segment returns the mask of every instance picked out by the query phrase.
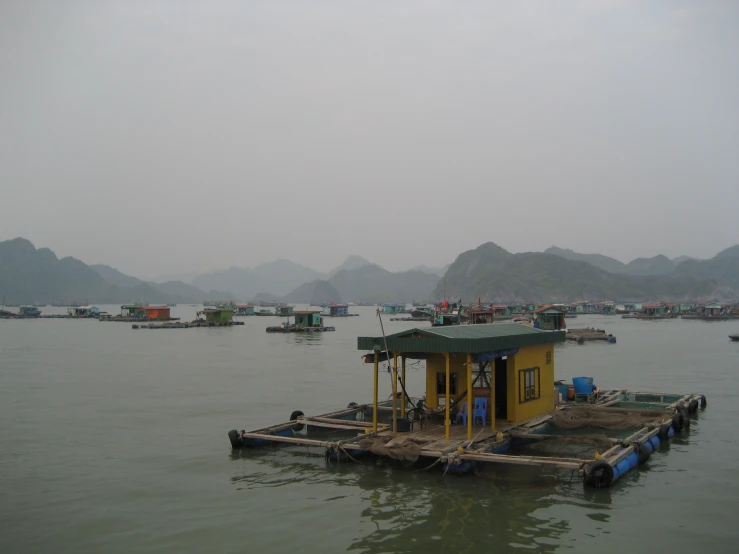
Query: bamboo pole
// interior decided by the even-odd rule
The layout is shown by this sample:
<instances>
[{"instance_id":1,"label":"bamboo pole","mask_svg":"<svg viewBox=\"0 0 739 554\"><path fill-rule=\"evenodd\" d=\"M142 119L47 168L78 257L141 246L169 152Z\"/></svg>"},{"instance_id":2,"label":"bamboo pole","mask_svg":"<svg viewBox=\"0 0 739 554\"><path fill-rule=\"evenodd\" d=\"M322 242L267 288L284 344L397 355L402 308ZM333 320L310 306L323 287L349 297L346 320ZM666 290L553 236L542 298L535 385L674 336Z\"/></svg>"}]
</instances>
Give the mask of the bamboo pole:
<instances>
[{"instance_id":1,"label":"bamboo pole","mask_svg":"<svg viewBox=\"0 0 739 554\"><path fill-rule=\"evenodd\" d=\"M518 456L488 453L460 454L459 459L464 460L504 463L518 465L552 466L570 469L577 469L590 460L582 460L570 458L552 458L536 457Z\"/></svg>"},{"instance_id":2,"label":"bamboo pole","mask_svg":"<svg viewBox=\"0 0 739 554\"><path fill-rule=\"evenodd\" d=\"M401 410L401 417L404 418L406 417L406 404L407 400L406 397L407 393L406 382L406 357L403 353L401 360L402 365L401 374L401 378L402 388L404 392Z\"/></svg>"},{"instance_id":3,"label":"bamboo pole","mask_svg":"<svg viewBox=\"0 0 739 554\"><path fill-rule=\"evenodd\" d=\"M379 350L374 350L374 385L373 408L373 432L377 432L378 416L378 391L379 369L379 357L380 353Z\"/></svg>"},{"instance_id":4,"label":"bamboo pole","mask_svg":"<svg viewBox=\"0 0 739 554\"><path fill-rule=\"evenodd\" d=\"M467 418L467 440L472 441L473 419L472 415L473 413L473 404L474 400L472 392L472 354L468 352L467 357L467 395L468 399ZM483 429L484 427L484 420L483 422Z\"/></svg>"},{"instance_id":5,"label":"bamboo pole","mask_svg":"<svg viewBox=\"0 0 739 554\"><path fill-rule=\"evenodd\" d=\"M393 423L392 424L393 434L396 435L398 430L397 415L397 379L398 375L397 368L397 358L398 356L396 352L394 352L394 359L392 375L393 375L392 388Z\"/></svg>"},{"instance_id":6,"label":"bamboo pole","mask_svg":"<svg viewBox=\"0 0 739 554\"><path fill-rule=\"evenodd\" d=\"M445 353L446 364L445 385L445 439L449 441L450 435L450 353Z\"/></svg>"},{"instance_id":7,"label":"bamboo pole","mask_svg":"<svg viewBox=\"0 0 739 554\"><path fill-rule=\"evenodd\" d=\"M345 420L325 417L323 416L313 416L315 417L305 418L306 421L316 421L328 423L334 423L343 425L347 425L356 427L359 429L372 427L373 423L361 421L349 420ZM380 423L380 427L384 426Z\"/></svg>"}]
</instances>

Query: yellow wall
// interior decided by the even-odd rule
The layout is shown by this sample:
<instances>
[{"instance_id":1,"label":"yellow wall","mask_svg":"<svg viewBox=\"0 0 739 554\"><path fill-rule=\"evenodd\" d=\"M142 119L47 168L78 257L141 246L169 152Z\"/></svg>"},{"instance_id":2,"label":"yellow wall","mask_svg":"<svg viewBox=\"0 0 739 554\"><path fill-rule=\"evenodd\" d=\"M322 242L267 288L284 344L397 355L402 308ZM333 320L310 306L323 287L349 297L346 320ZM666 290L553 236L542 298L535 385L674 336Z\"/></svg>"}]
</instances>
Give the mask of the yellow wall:
<instances>
[{"instance_id":1,"label":"yellow wall","mask_svg":"<svg viewBox=\"0 0 739 554\"><path fill-rule=\"evenodd\" d=\"M444 354L429 354L426 361L427 372L426 387L426 402L428 407L434 409L438 408L439 404L437 396L436 379L436 372L445 373L446 369L446 360ZM450 402L462 396L466 392L467 384L467 372L466 361L467 355L460 353L453 353L449 355L450 357L450 375L456 372L457 388L457 395L450 395Z\"/></svg>"},{"instance_id":2,"label":"yellow wall","mask_svg":"<svg viewBox=\"0 0 739 554\"><path fill-rule=\"evenodd\" d=\"M508 421L516 423L544 414L554 409L555 405L554 380L554 357L553 344L522 347L517 354L508 358L507 374L508 386ZM519 378L523 379L520 370L539 367L539 399L520 402L520 395L523 388L523 382L519 382ZM550 364L546 362L547 352L550 352Z\"/></svg>"}]
</instances>

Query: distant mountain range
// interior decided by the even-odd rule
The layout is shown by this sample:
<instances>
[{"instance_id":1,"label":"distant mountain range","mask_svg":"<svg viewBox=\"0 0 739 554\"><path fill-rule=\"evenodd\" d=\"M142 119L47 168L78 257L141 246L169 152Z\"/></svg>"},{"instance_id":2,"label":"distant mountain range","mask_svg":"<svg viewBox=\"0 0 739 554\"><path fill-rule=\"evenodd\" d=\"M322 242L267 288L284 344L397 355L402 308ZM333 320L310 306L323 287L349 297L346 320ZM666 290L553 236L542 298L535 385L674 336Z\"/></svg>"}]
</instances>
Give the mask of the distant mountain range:
<instances>
[{"instance_id":1,"label":"distant mountain range","mask_svg":"<svg viewBox=\"0 0 739 554\"><path fill-rule=\"evenodd\" d=\"M312 302L318 286L323 287L323 296L327 291L335 290L337 295L327 300L332 302L351 301L365 303L424 301L431 299L432 292L439 280L438 276L420 271L411 271L395 273L386 270L375 264L371 264L351 269L342 269L327 280L316 280L301 286L283 297L283 301L300 303L305 302Z\"/></svg>"},{"instance_id":2,"label":"distant mountain range","mask_svg":"<svg viewBox=\"0 0 739 554\"><path fill-rule=\"evenodd\" d=\"M694 259L687 256L682 256L672 259L662 255L658 255L651 258L637 258L626 264L613 258L599 254L586 254L574 252L573 250L560 248L556 246L552 246L543 252L575 261L583 261L610 273L619 273L631 275L669 275L681 262Z\"/></svg>"},{"instance_id":3,"label":"distant mountain range","mask_svg":"<svg viewBox=\"0 0 739 554\"><path fill-rule=\"evenodd\" d=\"M126 275L111 267L102 265L89 266L76 258L68 257L60 259L48 248L37 249L29 240L19 238L0 242L0 293L6 304L93 303L113 303L142 302L159 303L200 302L209 297L215 296L227 300L234 298L226 292L206 292L183 282L150 283Z\"/></svg>"},{"instance_id":4,"label":"distant mountain range","mask_svg":"<svg viewBox=\"0 0 739 554\"><path fill-rule=\"evenodd\" d=\"M628 265L600 255L582 254L553 247L542 253L529 253L513 254L493 243L487 243L461 254L450 267L441 283L434 292L434 297L442 297L445 291L448 297L470 300L480 297L496 301L517 301L522 300L564 302L579 299L592 299L634 300L645 299L662 300L736 298L739 294L739 247L733 247L722 252L710 261L688 260L675 264L664 256L634 260ZM642 272L666 271L665 260L673 267L668 274L638 274ZM607 271L604 266L616 271Z\"/></svg>"},{"instance_id":5,"label":"distant mountain range","mask_svg":"<svg viewBox=\"0 0 739 554\"><path fill-rule=\"evenodd\" d=\"M196 276L191 283L174 280L156 283L129 276L108 265L88 265L72 257L59 259L47 248L36 249L29 241L19 238L0 243L0 297L4 296L7 304L56 303L108 303L141 302L161 303L200 302L207 300L265 300L315 304L346 301L368 303L428 301L459 297L468 302L481 297L491 301L568 301L578 299L603 299L624 300L735 299L739 294L739 245L728 248L709 260L699 260L682 257L671 260L663 255L633 260L627 264L600 254L583 254L553 246L543 253L513 254L491 242L463 253L446 269L421 266L406 272L391 272L358 256L350 256L339 266L326 273L282 259L249 269L235 267Z\"/></svg>"}]
</instances>

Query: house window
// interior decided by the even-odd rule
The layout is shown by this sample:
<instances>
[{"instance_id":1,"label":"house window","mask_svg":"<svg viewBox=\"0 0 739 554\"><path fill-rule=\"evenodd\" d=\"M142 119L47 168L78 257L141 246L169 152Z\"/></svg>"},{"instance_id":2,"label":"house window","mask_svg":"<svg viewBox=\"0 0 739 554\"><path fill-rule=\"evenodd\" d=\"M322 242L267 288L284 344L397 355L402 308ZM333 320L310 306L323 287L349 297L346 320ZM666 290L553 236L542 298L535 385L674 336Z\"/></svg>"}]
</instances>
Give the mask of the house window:
<instances>
[{"instance_id":1,"label":"house window","mask_svg":"<svg viewBox=\"0 0 739 554\"><path fill-rule=\"evenodd\" d=\"M437 372L437 395L446 395L446 374L443 372ZM450 396L457 396L457 386L456 373L450 373Z\"/></svg>"},{"instance_id":2,"label":"house window","mask_svg":"<svg viewBox=\"0 0 739 554\"><path fill-rule=\"evenodd\" d=\"M548 364L548 365L552 363L552 351L550 350L546 352L546 364Z\"/></svg>"},{"instance_id":3,"label":"house window","mask_svg":"<svg viewBox=\"0 0 739 554\"><path fill-rule=\"evenodd\" d=\"M519 389L520 395L519 402L522 403L529 401L538 399L540 396L540 381L539 368L537 367L519 371Z\"/></svg>"}]
</instances>

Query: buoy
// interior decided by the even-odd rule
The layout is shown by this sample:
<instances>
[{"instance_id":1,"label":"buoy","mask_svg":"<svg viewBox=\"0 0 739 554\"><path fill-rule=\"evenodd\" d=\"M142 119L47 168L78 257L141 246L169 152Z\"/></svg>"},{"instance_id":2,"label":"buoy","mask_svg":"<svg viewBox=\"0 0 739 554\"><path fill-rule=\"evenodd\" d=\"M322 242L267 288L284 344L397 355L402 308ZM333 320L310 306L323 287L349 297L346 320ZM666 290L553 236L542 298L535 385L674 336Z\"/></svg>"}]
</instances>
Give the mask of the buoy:
<instances>
[{"instance_id":1,"label":"buoy","mask_svg":"<svg viewBox=\"0 0 739 554\"><path fill-rule=\"evenodd\" d=\"M669 432L672 426L672 422L668 421L660 426L660 429L658 435L661 443L666 442L669 437Z\"/></svg>"},{"instance_id":2,"label":"buoy","mask_svg":"<svg viewBox=\"0 0 739 554\"><path fill-rule=\"evenodd\" d=\"M641 464L645 463L649 459L651 455L651 449L644 442L638 445L637 453L638 455L638 463Z\"/></svg>"},{"instance_id":3,"label":"buoy","mask_svg":"<svg viewBox=\"0 0 739 554\"><path fill-rule=\"evenodd\" d=\"M495 437L496 441L502 441L503 439L503 433L499 431L499 432L496 433Z\"/></svg>"},{"instance_id":4,"label":"buoy","mask_svg":"<svg viewBox=\"0 0 739 554\"><path fill-rule=\"evenodd\" d=\"M596 460L602 460L602 455L598 452L596 450L594 458Z\"/></svg>"},{"instance_id":5,"label":"buoy","mask_svg":"<svg viewBox=\"0 0 739 554\"><path fill-rule=\"evenodd\" d=\"M675 431L681 431L684 426L684 416L681 411L677 411L673 416L672 421L672 425Z\"/></svg>"},{"instance_id":6,"label":"buoy","mask_svg":"<svg viewBox=\"0 0 739 554\"><path fill-rule=\"evenodd\" d=\"M599 460L590 465L585 476L585 483L594 488L603 488L608 487L613 480L614 474L614 469L607 461Z\"/></svg>"},{"instance_id":7,"label":"buoy","mask_svg":"<svg viewBox=\"0 0 739 554\"><path fill-rule=\"evenodd\" d=\"M303 411L297 410L291 413L289 420L292 421L297 420L299 416L300 417L304 416L304 415ZM296 426L295 426L294 430L297 431L302 431L305 425L301 424Z\"/></svg>"},{"instance_id":8,"label":"buoy","mask_svg":"<svg viewBox=\"0 0 739 554\"><path fill-rule=\"evenodd\" d=\"M230 430L228 434L229 439L231 443L233 449L239 448L243 445L243 441L239 435L238 431L234 430Z\"/></svg>"},{"instance_id":9,"label":"buoy","mask_svg":"<svg viewBox=\"0 0 739 554\"><path fill-rule=\"evenodd\" d=\"M459 446L457 450L458 454L460 454L460 455L464 453L464 448L461 446Z\"/></svg>"}]
</instances>

